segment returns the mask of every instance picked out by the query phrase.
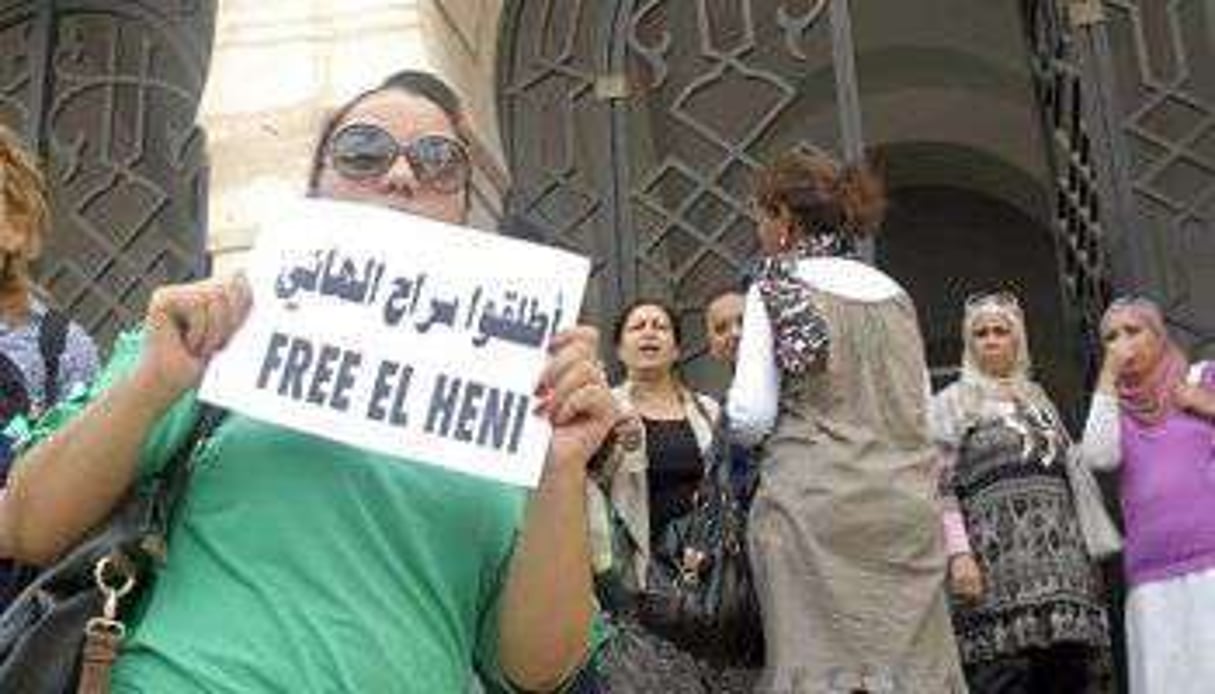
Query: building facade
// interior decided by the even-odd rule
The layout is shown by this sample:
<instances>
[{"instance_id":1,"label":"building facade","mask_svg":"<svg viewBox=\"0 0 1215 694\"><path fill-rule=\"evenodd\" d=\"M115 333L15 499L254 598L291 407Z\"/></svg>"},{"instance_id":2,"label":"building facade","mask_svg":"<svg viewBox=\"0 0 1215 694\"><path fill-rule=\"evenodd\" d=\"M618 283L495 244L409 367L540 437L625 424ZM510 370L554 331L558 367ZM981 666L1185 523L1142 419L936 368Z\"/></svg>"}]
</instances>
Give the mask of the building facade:
<instances>
[{"instance_id":1,"label":"building facade","mask_svg":"<svg viewBox=\"0 0 1215 694\"><path fill-rule=\"evenodd\" d=\"M701 307L708 294L737 283L755 250L748 181L760 163L790 146L817 147L849 159L867 158L883 168L891 191L890 217L871 250L874 259L907 287L919 306L931 360L944 374L959 356L960 305L971 291L1010 288L1024 297L1037 361L1046 384L1069 400L1081 392L1098 352L1093 321L1116 292L1146 293L1165 304L1173 328L1200 354L1215 355L1215 72L1209 55L1215 42L1215 6L1204 0L540 0L257 0L89 3L82 0L5 1L0 11L0 117L23 128L50 161L60 215L42 278L52 294L104 337L131 319L150 285L198 271L204 229L217 267L231 267L252 241L266 194L302 189L312 139L329 108L395 69L418 66L443 74L463 92L479 137L476 226L518 228L596 259L587 315L605 322L637 295L662 297L677 305L690 339L687 368L693 380L719 384L722 376L702 359Z\"/></svg>"}]
</instances>

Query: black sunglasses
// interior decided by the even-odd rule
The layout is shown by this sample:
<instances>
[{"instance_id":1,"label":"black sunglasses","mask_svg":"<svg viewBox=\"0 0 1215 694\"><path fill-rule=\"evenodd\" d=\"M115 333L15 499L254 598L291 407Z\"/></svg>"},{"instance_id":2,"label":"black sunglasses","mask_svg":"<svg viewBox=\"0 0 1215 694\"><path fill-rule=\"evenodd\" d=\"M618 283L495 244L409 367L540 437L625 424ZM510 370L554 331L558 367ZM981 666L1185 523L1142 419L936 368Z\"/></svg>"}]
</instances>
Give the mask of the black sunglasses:
<instances>
[{"instance_id":1,"label":"black sunglasses","mask_svg":"<svg viewBox=\"0 0 1215 694\"><path fill-rule=\"evenodd\" d=\"M470 160L465 146L457 140L440 134L424 135L407 142L399 142L386 130L378 126L364 123L355 123L344 126L335 132L330 139L328 149L331 165L344 177L355 180L364 180L382 176L390 170L399 156L404 156L410 165L419 184L442 194L452 194L463 190L471 175Z\"/></svg>"}]
</instances>

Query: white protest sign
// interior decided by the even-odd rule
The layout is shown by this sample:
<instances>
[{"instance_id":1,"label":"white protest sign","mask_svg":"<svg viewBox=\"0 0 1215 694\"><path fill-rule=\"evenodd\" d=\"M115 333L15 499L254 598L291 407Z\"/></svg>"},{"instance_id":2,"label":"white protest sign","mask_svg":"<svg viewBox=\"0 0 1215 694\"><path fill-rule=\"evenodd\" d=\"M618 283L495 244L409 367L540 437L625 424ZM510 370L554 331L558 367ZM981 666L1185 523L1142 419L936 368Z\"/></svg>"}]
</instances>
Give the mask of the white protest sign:
<instances>
[{"instance_id":1,"label":"white protest sign","mask_svg":"<svg viewBox=\"0 0 1215 694\"><path fill-rule=\"evenodd\" d=\"M552 432L546 420L532 412L536 404L533 392L546 359L546 346L554 333L575 323L591 263L586 258L562 251L368 205L302 199L288 204L260 232L247 269L255 302L247 322L209 366L200 391L200 398L266 421L379 452L525 486L537 485Z\"/></svg>"}]
</instances>

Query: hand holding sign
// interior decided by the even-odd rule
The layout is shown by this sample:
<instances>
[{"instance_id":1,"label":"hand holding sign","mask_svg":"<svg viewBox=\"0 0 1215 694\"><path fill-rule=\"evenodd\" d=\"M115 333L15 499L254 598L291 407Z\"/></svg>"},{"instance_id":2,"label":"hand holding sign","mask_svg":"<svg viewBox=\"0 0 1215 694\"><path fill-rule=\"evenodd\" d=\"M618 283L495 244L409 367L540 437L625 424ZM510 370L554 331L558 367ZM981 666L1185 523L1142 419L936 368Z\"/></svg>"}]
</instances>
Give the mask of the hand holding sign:
<instances>
[{"instance_id":1,"label":"hand holding sign","mask_svg":"<svg viewBox=\"0 0 1215 694\"><path fill-rule=\"evenodd\" d=\"M546 365L538 391L540 412L548 416L553 428L550 459L560 466L572 462L585 465L602 443L620 416L619 407L608 387L605 374L598 360L598 330L588 326L579 326L556 335L550 344L551 357Z\"/></svg>"},{"instance_id":2,"label":"hand holding sign","mask_svg":"<svg viewBox=\"0 0 1215 694\"><path fill-rule=\"evenodd\" d=\"M211 357L226 345L245 320L251 308L251 290L244 277L239 275L225 279L211 279L189 284L168 286L157 289L152 295L145 320L145 346L134 378L144 386L143 392L155 402L169 404L187 390L197 386Z\"/></svg>"},{"instance_id":3,"label":"hand holding sign","mask_svg":"<svg viewBox=\"0 0 1215 694\"><path fill-rule=\"evenodd\" d=\"M366 205L310 200L276 207L276 217L261 231L248 268L256 305L247 324L209 369L200 392L201 398L264 420L380 452L529 486L538 482L550 436L549 421L533 413L537 380L547 359L546 345L555 344L561 366L552 372L553 422L564 424L597 414L603 404L582 391L590 384L584 367L571 367L594 354L595 336L579 330L561 341L553 338L576 315L589 269L587 259L565 252ZM591 440L597 425L588 423L577 439ZM227 324L221 303L215 320ZM222 343L208 333L204 346Z\"/></svg>"}]
</instances>

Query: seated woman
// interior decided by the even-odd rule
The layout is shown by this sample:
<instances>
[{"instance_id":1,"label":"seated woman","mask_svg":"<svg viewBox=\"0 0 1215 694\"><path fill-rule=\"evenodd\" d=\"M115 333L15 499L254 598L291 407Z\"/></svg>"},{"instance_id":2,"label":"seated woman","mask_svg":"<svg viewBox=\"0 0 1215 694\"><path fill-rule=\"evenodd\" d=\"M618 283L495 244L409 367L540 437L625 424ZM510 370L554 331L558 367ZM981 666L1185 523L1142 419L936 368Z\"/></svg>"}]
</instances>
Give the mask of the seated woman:
<instances>
[{"instance_id":1,"label":"seated woman","mask_svg":"<svg viewBox=\"0 0 1215 694\"><path fill-rule=\"evenodd\" d=\"M594 606L585 538L585 464L617 420L617 410L597 360L597 332L587 327L558 333L536 391L541 411L555 427L542 481L534 493L430 466L375 453L232 414L202 449L171 531L167 561L136 608L112 676L114 692L463 692L469 685L472 664L494 686L546 691L560 685L587 656ZM161 469L192 428L199 409L194 394L208 361L243 324L251 302L248 285L236 278L160 288L150 302L142 333L123 337L89 398L51 412L36 432L42 439L17 462L8 495L0 500L0 553L36 563L52 561L106 517L132 485ZM466 220L469 166L459 101L444 83L425 73L405 72L358 96L340 109L319 140L310 189L316 196L381 205L458 224Z\"/></svg>"},{"instance_id":2,"label":"seated woman","mask_svg":"<svg viewBox=\"0 0 1215 694\"><path fill-rule=\"evenodd\" d=\"M1096 470L1119 470L1121 501L1126 532L1125 569L1129 590L1126 613L1129 682L1131 694L1186 694L1210 691L1215 675L1215 544L1215 363L1202 362L1192 365L1167 333L1161 311L1150 301L1140 298L1115 301L1101 320L1101 337L1105 347L1105 359L1082 442L1084 459Z\"/></svg>"},{"instance_id":3,"label":"seated woman","mask_svg":"<svg viewBox=\"0 0 1215 694\"><path fill-rule=\"evenodd\" d=\"M932 410L933 431L945 458L942 488L949 505L950 581L955 598L952 617L971 692L1088 692L1098 659L1108 647L1108 630L1093 563L1088 555L1067 472L1070 439L1045 391L1030 376L1031 364L1023 314L1014 296L996 292L967 300L963 322L962 377L935 397Z\"/></svg>"}]
</instances>

